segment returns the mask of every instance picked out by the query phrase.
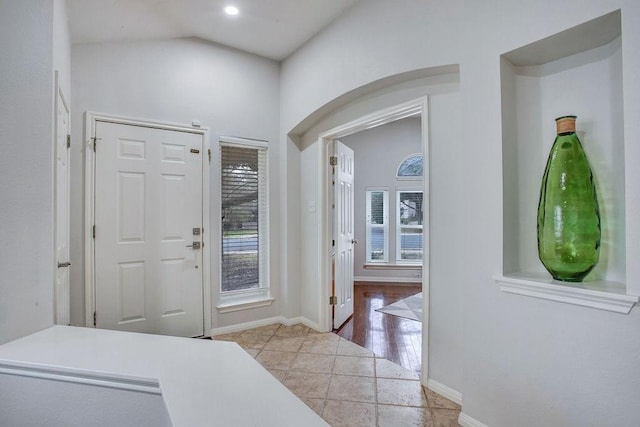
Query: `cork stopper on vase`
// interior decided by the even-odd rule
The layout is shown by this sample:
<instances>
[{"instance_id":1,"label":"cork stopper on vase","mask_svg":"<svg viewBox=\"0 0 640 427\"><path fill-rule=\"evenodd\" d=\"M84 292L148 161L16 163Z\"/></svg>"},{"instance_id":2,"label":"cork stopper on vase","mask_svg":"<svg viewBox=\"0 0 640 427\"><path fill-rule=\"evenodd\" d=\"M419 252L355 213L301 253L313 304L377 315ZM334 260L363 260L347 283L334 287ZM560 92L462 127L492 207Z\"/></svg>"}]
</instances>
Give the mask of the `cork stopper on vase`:
<instances>
[{"instance_id":1,"label":"cork stopper on vase","mask_svg":"<svg viewBox=\"0 0 640 427\"><path fill-rule=\"evenodd\" d=\"M564 116L556 118L556 126L558 135L566 134L575 133L576 129L575 127L575 123L577 116L570 115L568 116Z\"/></svg>"}]
</instances>

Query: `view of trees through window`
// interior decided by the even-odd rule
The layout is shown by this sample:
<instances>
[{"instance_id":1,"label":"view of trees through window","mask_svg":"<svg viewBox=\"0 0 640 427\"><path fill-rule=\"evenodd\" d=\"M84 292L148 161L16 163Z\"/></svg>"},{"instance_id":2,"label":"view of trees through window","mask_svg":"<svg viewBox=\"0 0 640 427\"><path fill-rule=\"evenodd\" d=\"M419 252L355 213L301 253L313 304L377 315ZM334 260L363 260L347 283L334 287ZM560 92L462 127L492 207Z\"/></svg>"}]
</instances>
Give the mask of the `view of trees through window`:
<instances>
[{"instance_id":1,"label":"view of trees through window","mask_svg":"<svg viewBox=\"0 0 640 427\"><path fill-rule=\"evenodd\" d=\"M260 187L259 176L259 157L260 153L258 149L230 146L222 146L221 153L222 240L222 277L221 290L225 292L256 288L260 286L259 233L259 191Z\"/></svg>"},{"instance_id":2,"label":"view of trees through window","mask_svg":"<svg viewBox=\"0 0 640 427\"><path fill-rule=\"evenodd\" d=\"M423 175L423 156L420 154L416 154L409 157L402 162L398 169L397 176L400 177L419 177Z\"/></svg>"},{"instance_id":3,"label":"view of trees through window","mask_svg":"<svg viewBox=\"0 0 640 427\"><path fill-rule=\"evenodd\" d=\"M398 193L398 230L397 234L398 238L398 250L397 257L398 261L415 261L422 260L423 256L423 240L422 236L423 232L423 193L420 191L402 191Z\"/></svg>"}]
</instances>

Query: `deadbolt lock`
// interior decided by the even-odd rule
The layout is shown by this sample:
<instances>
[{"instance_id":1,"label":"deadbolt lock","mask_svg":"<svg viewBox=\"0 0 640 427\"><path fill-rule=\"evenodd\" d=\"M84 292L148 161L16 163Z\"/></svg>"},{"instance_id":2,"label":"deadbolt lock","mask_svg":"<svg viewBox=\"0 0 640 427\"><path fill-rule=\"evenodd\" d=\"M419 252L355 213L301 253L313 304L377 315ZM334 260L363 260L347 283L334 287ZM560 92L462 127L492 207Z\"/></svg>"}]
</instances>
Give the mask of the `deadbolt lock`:
<instances>
[{"instance_id":1,"label":"deadbolt lock","mask_svg":"<svg viewBox=\"0 0 640 427\"><path fill-rule=\"evenodd\" d=\"M199 236L201 232L201 229L199 227L191 229L193 230L193 235L195 236Z\"/></svg>"}]
</instances>

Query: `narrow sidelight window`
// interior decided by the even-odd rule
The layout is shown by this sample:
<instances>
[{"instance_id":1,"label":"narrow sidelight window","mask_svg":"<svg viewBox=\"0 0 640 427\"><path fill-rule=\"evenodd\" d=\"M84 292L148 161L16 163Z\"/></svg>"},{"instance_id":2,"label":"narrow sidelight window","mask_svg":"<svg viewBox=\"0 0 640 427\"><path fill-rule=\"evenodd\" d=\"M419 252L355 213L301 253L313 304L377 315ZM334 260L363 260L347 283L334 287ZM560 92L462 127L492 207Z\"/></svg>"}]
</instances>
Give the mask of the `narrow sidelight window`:
<instances>
[{"instance_id":1,"label":"narrow sidelight window","mask_svg":"<svg viewBox=\"0 0 640 427\"><path fill-rule=\"evenodd\" d=\"M408 263L421 263L423 256L423 191L397 191L396 242L397 245L396 254L397 262Z\"/></svg>"},{"instance_id":2,"label":"narrow sidelight window","mask_svg":"<svg viewBox=\"0 0 640 427\"><path fill-rule=\"evenodd\" d=\"M264 290L268 292L268 241L269 237L268 226L267 148L258 142L254 145L250 142L246 144L229 143L221 141L220 149L221 173L221 237L221 294L236 294Z\"/></svg>"},{"instance_id":3,"label":"narrow sidelight window","mask_svg":"<svg viewBox=\"0 0 640 427\"><path fill-rule=\"evenodd\" d=\"M388 249L389 245L389 228L388 205L388 190L366 190L366 261L369 263L385 263L389 261Z\"/></svg>"}]
</instances>

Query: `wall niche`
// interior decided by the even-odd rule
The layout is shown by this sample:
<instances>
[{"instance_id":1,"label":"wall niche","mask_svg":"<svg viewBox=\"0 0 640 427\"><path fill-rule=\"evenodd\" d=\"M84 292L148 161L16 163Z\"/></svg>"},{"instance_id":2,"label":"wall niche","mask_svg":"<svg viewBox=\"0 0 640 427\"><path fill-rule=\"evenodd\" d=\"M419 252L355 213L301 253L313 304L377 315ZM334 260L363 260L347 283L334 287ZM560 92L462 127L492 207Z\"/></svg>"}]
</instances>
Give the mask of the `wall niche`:
<instances>
[{"instance_id":1,"label":"wall niche","mask_svg":"<svg viewBox=\"0 0 640 427\"><path fill-rule=\"evenodd\" d=\"M501 75L503 174L503 273L495 277L503 291L565 302L624 313L628 313L638 298L626 294L626 276L624 134L621 14L619 10L501 55ZM548 155L555 136L555 118L566 115L577 115L577 131L593 169L600 207L602 235L600 261L583 283L576 284L554 281L539 260L537 252L537 207L541 181Z\"/></svg>"}]
</instances>

